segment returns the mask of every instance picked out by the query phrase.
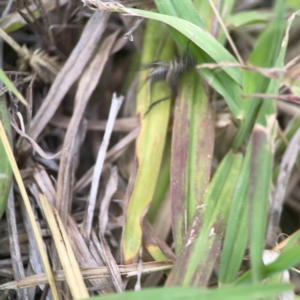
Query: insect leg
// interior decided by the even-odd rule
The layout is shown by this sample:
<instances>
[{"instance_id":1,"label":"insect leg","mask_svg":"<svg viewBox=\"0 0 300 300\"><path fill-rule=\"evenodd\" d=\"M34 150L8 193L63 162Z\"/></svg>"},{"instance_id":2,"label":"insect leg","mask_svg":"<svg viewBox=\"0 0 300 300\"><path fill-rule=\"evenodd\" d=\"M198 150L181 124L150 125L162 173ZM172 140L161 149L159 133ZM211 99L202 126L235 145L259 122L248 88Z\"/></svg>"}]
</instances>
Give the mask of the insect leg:
<instances>
[{"instance_id":1,"label":"insect leg","mask_svg":"<svg viewBox=\"0 0 300 300\"><path fill-rule=\"evenodd\" d=\"M171 100L172 96L168 96L170 97L166 97L156 101L150 104L143 116L145 118L149 113L152 109L153 107L162 102L167 100Z\"/></svg>"}]
</instances>

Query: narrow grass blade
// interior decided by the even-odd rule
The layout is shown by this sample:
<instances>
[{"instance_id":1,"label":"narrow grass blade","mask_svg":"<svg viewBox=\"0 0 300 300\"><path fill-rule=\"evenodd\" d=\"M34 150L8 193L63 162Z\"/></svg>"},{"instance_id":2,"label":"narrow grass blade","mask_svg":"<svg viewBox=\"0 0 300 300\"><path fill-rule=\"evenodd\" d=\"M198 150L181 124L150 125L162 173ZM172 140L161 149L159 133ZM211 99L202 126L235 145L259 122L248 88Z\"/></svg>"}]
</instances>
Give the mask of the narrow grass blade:
<instances>
[{"instance_id":1,"label":"narrow grass blade","mask_svg":"<svg viewBox=\"0 0 300 300\"><path fill-rule=\"evenodd\" d=\"M249 198L249 217L250 239L250 248L251 266L253 282L259 282L262 277L262 254L264 246L264 241L267 218L267 207L271 180L272 166L272 158L273 158L271 146L269 142L271 138L268 129L258 124L254 128L252 135L251 150L251 156ZM270 127L275 124L270 123Z\"/></svg>"},{"instance_id":2,"label":"narrow grass blade","mask_svg":"<svg viewBox=\"0 0 300 300\"><path fill-rule=\"evenodd\" d=\"M144 115L151 103L163 98L170 97L171 91L165 82L160 82L153 84L149 90L150 82L146 82L148 74L144 72L140 80L140 91L137 98L137 110L140 117L141 129L136 145L138 168L134 186L130 198L127 210L125 229L122 243L123 257L125 263L128 264L136 260L141 245L142 231L142 221L152 199L155 189L161 164L169 120L170 106L170 101L165 101L153 107L149 113L145 117ZM166 32L160 23L151 21L147 25L142 62L145 64L157 60L168 60L172 59L174 52L174 46L172 40L166 36ZM157 56L157 51L161 46L162 48L159 56Z\"/></svg>"},{"instance_id":3,"label":"narrow grass blade","mask_svg":"<svg viewBox=\"0 0 300 300\"><path fill-rule=\"evenodd\" d=\"M137 292L126 292L122 294L106 295L98 297L89 298L95 300L141 300L139 299L148 300L154 300L152 299L161 300L169 299L180 300L197 300L201 299L210 300L254 300L269 297L274 297L281 293L292 290L292 286L288 284L277 284L245 285L236 287L217 289L200 289L188 287L159 288L153 289L148 289Z\"/></svg>"},{"instance_id":4,"label":"narrow grass blade","mask_svg":"<svg viewBox=\"0 0 300 300\"><path fill-rule=\"evenodd\" d=\"M39 197L43 210L45 216L49 227L51 231L58 254L63 268L66 275L66 279L72 295L73 299L81 299L89 296L88 292L83 279L71 245L67 234L61 219L58 212L49 202L45 195L41 194L40 193Z\"/></svg>"},{"instance_id":5,"label":"narrow grass blade","mask_svg":"<svg viewBox=\"0 0 300 300\"><path fill-rule=\"evenodd\" d=\"M175 113L173 127L172 153L171 164L171 196L172 226L176 252L179 253L186 235L187 229L193 217L197 206L204 204L204 198L210 178L211 161L213 153L214 137L214 129L212 113L209 104L202 82L197 73L193 71L182 78L179 95L176 100Z\"/></svg>"},{"instance_id":6,"label":"narrow grass blade","mask_svg":"<svg viewBox=\"0 0 300 300\"><path fill-rule=\"evenodd\" d=\"M160 14L154 12L144 11L136 9L130 9L135 13L143 17L148 18L162 22L171 26L185 36L203 50L205 54L212 59L217 63L226 61L227 62L237 63L236 59L210 34L205 30L197 26L190 22L180 18L172 16ZM235 81L238 83L241 83L241 73L239 69L235 68L226 68L224 71ZM186 48L188 42L185 42L185 45L183 45L182 49Z\"/></svg>"},{"instance_id":7,"label":"narrow grass blade","mask_svg":"<svg viewBox=\"0 0 300 300\"><path fill-rule=\"evenodd\" d=\"M249 58L249 62L254 65L262 67L274 67L280 48L286 22L284 20L284 14L285 8L284 1L276 1L275 15L273 19L259 37L257 41L256 45ZM238 148L242 143L251 130L262 104L262 99L247 98L242 100L241 105L246 116L245 123L240 125L233 142L233 146ZM270 81L268 78L264 77L258 73L245 71L243 78L243 93L247 94L254 93L266 93Z\"/></svg>"},{"instance_id":8,"label":"narrow grass blade","mask_svg":"<svg viewBox=\"0 0 300 300\"><path fill-rule=\"evenodd\" d=\"M163 14L172 16L176 16L180 18L188 21L203 29L205 29L205 27L203 23L198 14L198 10L195 7L192 0L184 0L178 1L166 0L160 1L162 0L155 0L156 5L160 13Z\"/></svg>"},{"instance_id":9,"label":"narrow grass blade","mask_svg":"<svg viewBox=\"0 0 300 300\"><path fill-rule=\"evenodd\" d=\"M189 21L189 16L183 15L185 11L180 9L181 1L170 1L169 3L173 7L165 6L163 8L168 8L169 12L164 12L167 13L172 14L176 13L176 17L169 15L135 9L122 8L118 9L119 12L123 12L159 21L171 26L169 30L171 34L181 51L186 50L189 45L189 50L197 64L208 63L232 62L236 63L236 59L228 52L224 46L220 43L207 31ZM239 120L243 120L244 116L244 113L240 106L241 98L242 72L237 68L227 68L217 72L207 69L201 69L200 74L213 88L225 98L234 116ZM108 3L107 5L108 10L113 10ZM158 6L163 2L158 0L157 4ZM188 41L192 41L190 45Z\"/></svg>"},{"instance_id":10,"label":"narrow grass blade","mask_svg":"<svg viewBox=\"0 0 300 300\"><path fill-rule=\"evenodd\" d=\"M228 284L234 282L239 271L246 248L248 240L248 227L247 229L248 221L247 217L248 207L248 187L249 181L250 159L250 154L251 148L248 146L245 158L244 159L242 169L239 177L236 186L231 208L222 252L221 257L219 275L218 279L219 285Z\"/></svg>"},{"instance_id":11,"label":"narrow grass blade","mask_svg":"<svg viewBox=\"0 0 300 300\"><path fill-rule=\"evenodd\" d=\"M234 29L239 28L245 27L251 25L264 24L268 24L274 13L256 10L254 11L246 11L240 12L230 16L227 20L228 27L231 29L234 28Z\"/></svg>"},{"instance_id":12,"label":"narrow grass blade","mask_svg":"<svg viewBox=\"0 0 300 300\"><path fill-rule=\"evenodd\" d=\"M12 180L12 169L9 161L6 156L2 140L0 140L0 192L1 190L0 199L0 219L1 219L6 207ZM12 144L12 136L10 123L5 99L2 97L0 97L0 119L3 124L6 134L8 138L9 144L8 146Z\"/></svg>"},{"instance_id":13,"label":"narrow grass blade","mask_svg":"<svg viewBox=\"0 0 300 300\"><path fill-rule=\"evenodd\" d=\"M25 105L27 106L27 102L26 101L20 92L16 89L14 85L6 75L2 69L0 69L0 80L17 98L18 99Z\"/></svg>"},{"instance_id":14,"label":"narrow grass blade","mask_svg":"<svg viewBox=\"0 0 300 300\"><path fill-rule=\"evenodd\" d=\"M233 114L239 119L243 119L244 114L243 113L239 106L240 100L240 93L241 77L233 79L229 74L222 70L218 70L218 72L206 69L202 69L199 73L213 88L225 98ZM202 29L207 33L209 33L211 29L205 30L202 21L199 17L199 9L196 10L197 14L196 18L194 12L199 3L191 4L191 0L185 1L173 1L166 0L162 1L156 1L156 4L161 14L177 16L177 18L188 21L196 25ZM192 41L198 45L200 49L191 44L189 46L189 50L198 63L196 64L209 63L217 62L216 57L212 58L209 53L195 42L195 38L187 36L180 28L174 27L169 27L169 30L173 38L181 50L185 50L189 41ZM204 7L210 11L211 7L207 1L202 2L201 11L202 12ZM230 12L230 6L227 0L226 5L226 14ZM236 69L237 73L236 75L240 76L240 70ZM222 56L223 62L226 60L225 56ZM210 18L206 25L209 26ZM206 22L206 17L202 20ZM187 9L183 6L188 6L188 9ZM201 38L201 42L205 40Z\"/></svg>"},{"instance_id":15,"label":"narrow grass blade","mask_svg":"<svg viewBox=\"0 0 300 300\"><path fill-rule=\"evenodd\" d=\"M216 24L216 17L214 12L212 9L211 4L210 6L209 1L195 0L194 4L203 23L205 24L205 28L215 36L216 36L218 41L222 43L226 42L225 41L225 35L223 31L224 30L219 30L219 28ZM230 15L235 3L235 0L222 0L217 2L215 0L214 2L218 8L218 10L220 13L222 18L227 25L227 20Z\"/></svg>"},{"instance_id":16,"label":"narrow grass blade","mask_svg":"<svg viewBox=\"0 0 300 300\"><path fill-rule=\"evenodd\" d=\"M15 11L5 16L0 19L0 27L8 33L13 32L20 29L28 24L22 17L18 11ZM28 9L34 17L38 19L41 15L41 11L39 7L34 3L33 3L29 5L28 4L28 8L21 9L21 13L22 12L27 14L29 19L31 19L30 14L28 14L28 13ZM47 12L49 12L55 9L57 9L57 3L53 0L45 0L47 1L43 1L43 8ZM67 4L68 0L63 0L59 2L60 7L66 4Z\"/></svg>"},{"instance_id":17,"label":"narrow grass blade","mask_svg":"<svg viewBox=\"0 0 300 300\"><path fill-rule=\"evenodd\" d=\"M31 222L31 224L36 240L40 253L48 280L54 299L59 299L58 293L55 284L53 275L49 261L43 244L43 240L40 234L30 203L27 193L18 168L12 151L1 120L0 121L0 137L2 142L8 159L10 163L16 180L18 185L28 214Z\"/></svg>"},{"instance_id":18,"label":"narrow grass blade","mask_svg":"<svg viewBox=\"0 0 300 300\"><path fill-rule=\"evenodd\" d=\"M285 133L285 137L287 141L290 141L300 127L300 117L296 116L291 122L290 120L289 126L286 132ZM279 142L276 147L276 156L282 156L287 146L285 141L279 141ZM274 178L275 180L273 181L276 181L276 177Z\"/></svg>"},{"instance_id":19,"label":"narrow grass blade","mask_svg":"<svg viewBox=\"0 0 300 300\"><path fill-rule=\"evenodd\" d=\"M300 255L299 257L300 246L295 246L294 248L286 250L287 251L282 252L280 256L272 263L268 265L262 267L261 273L263 278L266 278L280 273L293 267L297 266L300 262ZM235 286L243 283L247 283L250 281L251 277L251 270L250 270L246 272L235 282Z\"/></svg>"},{"instance_id":20,"label":"narrow grass blade","mask_svg":"<svg viewBox=\"0 0 300 300\"><path fill-rule=\"evenodd\" d=\"M216 260L220 253L225 232L230 208L235 188L240 172L243 158L241 154L235 154L230 150L217 170L208 188L208 192L206 196L203 204L198 207L193 219L183 247L168 279L167 285L200 286L206 286L212 272Z\"/></svg>"},{"instance_id":21,"label":"narrow grass blade","mask_svg":"<svg viewBox=\"0 0 300 300\"><path fill-rule=\"evenodd\" d=\"M254 126L250 143L251 143L251 150L249 184L249 202L248 219L250 243L250 252L252 279L253 282L259 282L262 278L262 270L263 266L262 259L265 237L268 214L268 206L272 175L276 126L276 110L275 101L272 100L263 102L257 120L257 122ZM278 90L279 86L275 81L272 81L267 92L273 92Z\"/></svg>"},{"instance_id":22,"label":"narrow grass blade","mask_svg":"<svg viewBox=\"0 0 300 300\"><path fill-rule=\"evenodd\" d=\"M166 140L166 142L163 156L161 168L154 195L151 204L147 213L147 219L151 222L149 223L153 223L155 219L168 190L170 186L170 174L171 154L170 156L171 150L171 133L168 133Z\"/></svg>"},{"instance_id":23,"label":"narrow grass blade","mask_svg":"<svg viewBox=\"0 0 300 300\"><path fill-rule=\"evenodd\" d=\"M250 239L250 250L252 282L259 282L262 277L262 270L263 266L262 261L267 220L268 216L267 210L268 206L272 175L276 126L276 106L275 101L271 100L263 102L253 130L251 144L252 146L250 174L249 203L249 217ZM274 65L277 67L283 67L285 54L288 41L288 35L292 20L292 17L289 21L286 33L283 40L278 56ZM267 93L273 94L277 94L279 89L279 82L272 80L267 89ZM277 1L277 10L282 8L281 1Z\"/></svg>"}]
</instances>

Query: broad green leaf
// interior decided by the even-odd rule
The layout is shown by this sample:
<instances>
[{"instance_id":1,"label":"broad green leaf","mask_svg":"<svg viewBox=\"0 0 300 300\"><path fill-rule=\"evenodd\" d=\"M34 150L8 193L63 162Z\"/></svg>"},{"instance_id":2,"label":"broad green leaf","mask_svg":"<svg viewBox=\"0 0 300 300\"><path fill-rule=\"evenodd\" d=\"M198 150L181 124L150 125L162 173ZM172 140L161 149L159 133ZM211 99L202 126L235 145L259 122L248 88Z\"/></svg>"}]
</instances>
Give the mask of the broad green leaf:
<instances>
[{"instance_id":1,"label":"broad green leaf","mask_svg":"<svg viewBox=\"0 0 300 300\"><path fill-rule=\"evenodd\" d=\"M292 286L288 284L277 284L246 285L219 289L202 289L187 287L180 287L147 289L137 292L133 291L127 292L121 294L103 295L97 297L89 298L95 300L141 300L139 299L148 300L165 300L169 299L176 300L197 300L201 299L210 300L255 300L260 298L271 297L292 289Z\"/></svg>"}]
</instances>

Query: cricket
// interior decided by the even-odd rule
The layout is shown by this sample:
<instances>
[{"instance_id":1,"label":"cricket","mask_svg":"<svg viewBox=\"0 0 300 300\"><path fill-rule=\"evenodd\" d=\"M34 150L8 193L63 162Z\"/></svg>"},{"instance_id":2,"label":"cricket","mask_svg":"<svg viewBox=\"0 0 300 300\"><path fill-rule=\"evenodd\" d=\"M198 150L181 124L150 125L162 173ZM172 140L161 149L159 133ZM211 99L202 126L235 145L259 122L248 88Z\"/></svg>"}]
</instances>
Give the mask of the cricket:
<instances>
[{"instance_id":1,"label":"cricket","mask_svg":"<svg viewBox=\"0 0 300 300\"><path fill-rule=\"evenodd\" d=\"M152 68L152 70L146 79L151 83L155 83L161 81L166 81L171 90L172 94L168 97L163 98L156 101L150 104L147 110L144 115L144 118L151 111L153 107L162 102L170 99L177 96L178 93L177 88L178 82L181 76L188 71L195 67L196 63L193 57L189 51L189 41L187 48L183 53L182 57L176 57L172 60L168 61L155 61L148 64L144 66L144 69L148 69Z\"/></svg>"}]
</instances>

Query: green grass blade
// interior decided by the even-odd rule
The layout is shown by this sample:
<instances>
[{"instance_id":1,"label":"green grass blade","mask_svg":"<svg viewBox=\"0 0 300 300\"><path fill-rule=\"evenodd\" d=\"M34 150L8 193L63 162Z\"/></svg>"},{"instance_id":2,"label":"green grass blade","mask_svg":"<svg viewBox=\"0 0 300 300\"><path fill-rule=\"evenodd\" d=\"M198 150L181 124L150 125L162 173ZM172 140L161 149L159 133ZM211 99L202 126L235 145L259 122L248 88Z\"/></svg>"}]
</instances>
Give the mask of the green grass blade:
<instances>
[{"instance_id":1,"label":"green grass blade","mask_svg":"<svg viewBox=\"0 0 300 300\"><path fill-rule=\"evenodd\" d=\"M162 22L171 26L192 41L210 57L217 63L226 61L227 62L237 63L236 59L210 34L205 30L199 27L188 21L173 16L165 15L153 12L146 11L135 9L130 9L135 13L143 17L148 18ZM241 84L241 73L239 69L235 68L226 68L224 71L235 81ZM186 42L181 49L185 49L187 46L187 42Z\"/></svg>"},{"instance_id":2,"label":"green grass blade","mask_svg":"<svg viewBox=\"0 0 300 300\"><path fill-rule=\"evenodd\" d=\"M174 0L155 0L156 5L160 13L163 14L167 15L176 16L180 18L188 21L198 26L204 30L204 26L192 1L190 0L172 1Z\"/></svg>"},{"instance_id":3,"label":"green grass blade","mask_svg":"<svg viewBox=\"0 0 300 300\"><path fill-rule=\"evenodd\" d=\"M276 6L274 18L258 38L255 48L250 55L249 62L254 65L262 67L274 67L280 48L285 25L284 16L285 8L284 1L278 0ZM261 99L248 98L242 100L241 105L246 116L245 123L240 126L233 142L233 147L239 147L243 142L245 138L249 133L257 116L262 103ZM270 80L257 73L244 72L243 91L245 94L252 93L266 93Z\"/></svg>"},{"instance_id":4,"label":"green grass blade","mask_svg":"<svg viewBox=\"0 0 300 300\"><path fill-rule=\"evenodd\" d=\"M250 176L249 199L249 217L250 239L250 248L251 266L253 282L259 282L262 277L262 254L264 247L264 241L267 218L267 208L271 178L273 153L269 142L271 138L267 128L257 124L254 128L252 136L251 147L251 159Z\"/></svg>"},{"instance_id":5,"label":"green grass blade","mask_svg":"<svg viewBox=\"0 0 300 300\"><path fill-rule=\"evenodd\" d=\"M171 26L169 30L173 38L181 50L184 51L188 44L189 40L196 44L199 47L196 47L192 44L189 45L189 50L198 63L196 64L221 62L228 61L237 61L228 52L208 31L204 30L202 26L196 26L190 22L198 23L192 18L190 18L185 9L182 9L182 1L165 1L169 4L167 6L164 1L158 1L157 5L163 14L157 14L149 12L144 12L143 16L155 19ZM241 71L237 68L227 68L224 70L218 70L218 72L207 69L201 69L200 74L214 89L224 97L235 117L242 120L244 115L239 106L241 101L240 97L241 91L240 86L242 82ZM213 47L216 51L215 53L211 53ZM170 14L176 14L171 17ZM205 48L211 46L211 49Z\"/></svg>"},{"instance_id":6,"label":"green grass blade","mask_svg":"<svg viewBox=\"0 0 300 300\"><path fill-rule=\"evenodd\" d=\"M236 187L233 199L230 213L221 257L219 275L219 285L231 283L235 280L241 265L243 257L244 256L248 240L248 234L247 229L248 221L247 217L248 199L249 170L250 168L250 152L251 148L248 146L245 158L244 159L242 168Z\"/></svg>"},{"instance_id":7,"label":"green grass blade","mask_svg":"<svg viewBox=\"0 0 300 300\"><path fill-rule=\"evenodd\" d=\"M182 52L187 48L189 40L194 43L189 44L189 50L197 64L210 63L230 62L237 63L236 59L208 32L200 27L186 20L181 18L163 14L135 9L126 9L126 13L131 12L135 15L159 21L171 26L170 31L174 39ZM242 80L241 71L237 68L225 68L227 69L215 71L207 69L201 69L200 74L213 88L225 98L232 112L237 119L244 119L244 114L240 107L241 99L241 90ZM170 10L170 14L174 13L178 14L179 9L173 8L175 9ZM171 2L174 6L180 5L181 1ZM119 12L125 12L125 10L120 9Z\"/></svg>"},{"instance_id":8,"label":"green grass blade","mask_svg":"<svg viewBox=\"0 0 300 300\"><path fill-rule=\"evenodd\" d=\"M194 70L183 77L180 85L179 94L176 101L173 128L172 152L171 171L171 201L173 237L174 235L176 253L179 253L186 235L187 229L194 215L197 206L203 204L206 190L209 183L211 166L211 161L213 153L214 139L214 126L212 114L205 91L198 74Z\"/></svg>"},{"instance_id":9,"label":"green grass blade","mask_svg":"<svg viewBox=\"0 0 300 300\"><path fill-rule=\"evenodd\" d=\"M281 272L285 270L288 270L289 268L297 266L300 262L300 258L299 256L300 250L300 246L294 246L296 247L287 250L283 252L282 253L277 260L276 260L272 263L268 265L263 268L263 272L264 276L270 276Z\"/></svg>"},{"instance_id":10,"label":"green grass blade","mask_svg":"<svg viewBox=\"0 0 300 300\"><path fill-rule=\"evenodd\" d=\"M151 204L147 213L147 219L151 222L149 223L153 223L155 219L168 190L170 185L170 174L171 154L170 156L171 148L171 135L169 132L166 139L166 141L162 163L160 172L155 191Z\"/></svg>"},{"instance_id":11,"label":"green grass blade","mask_svg":"<svg viewBox=\"0 0 300 300\"><path fill-rule=\"evenodd\" d=\"M243 158L241 154L235 154L230 151L222 161L213 178L209 186L207 195L206 195L204 204L198 207L193 219L184 245L175 263L167 282L168 285L199 286L206 286L210 277L212 271L217 258L219 256L226 228L231 202L236 184L240 173Z\"/></svg>"},{"instance_id":12,"label":"green grass blade","mask_svg":"<svg viewBox=\"0 0 300 300\"><path fill-rule=\"evenodd\" d=\"M268 24L270 21L274 13L255 10L256 11L245 11L237 13L229 17L227 21L228 27L231 29L246 27L246 26L260 24Z\"/></svg>"},{"instance_id":13,"label":"green grass blade","mask_svg":"<svg viewBox=\"0 0 300 300\"><path fill-rule=\"evenodd\" d=\"M278 274L291 268L297 266L300 262L300 255L299 257L300 246L295 246L295 247L287 250L281 253L279 257L273 262L265 266L263 266L262 271L262 277L265 278ZM251 270L250 270L246 272L235 282L236 285L249 282L251 277Z\"/></svg>"},{"instance_id":14,"label":"green grass blade","mask_svg":"<svg viewBox=\"0 0 300 300\"><path fill-rule=\"evenodd\" d=\"M12 169L9 161L6 156L6 153L3 146L3 142L4 141L0 140L0 192L1 190L0 199L0 219L1 219L6 207L6 205L8 198L12 180ZM11 127L5 100L3 97L0 97L0 119L3 124L5 131L11 145L12 145L12 136Z\"/></svg>"},{"instance_id":15,"label":"green grass blade","mask_svg":"<svg viewBox=\"0 0 300 300\"><path fill-rule=\"evenodd\" d=\"M288 284L277 284L246 285L234 287L218 289L202 289L186 287L159 288L153 289L146 289L138 292L132 291L121 294L103 295L97 297L89 298L95 300L141 300L139 299L148 300L164 300L168 299L179 300L197 300L201 299L210 300L253 300L275 296L284 292L292 290L292 286Z\"/></svg>"},{"instance_id":16,"label":"green grass blade","mask_svg":"<svg viewBox=\"0 0 300 300\"><path fill-rule=\"evenodd\" d=\"M267 219L268 216L267 211L272 174L272 169L274 153L274 149L276 126L276 106L275 101L264 101L261 108L257 119L257 123L254 127L252 138L251 171L250 170L249 211L250 243L250 254L252 270L252 281L257 282L262 278L262 255L263 251ZM289 20L287 28L276 62L274 63L275 67L282 67L284 63L284 59L288 42L288 34L294 15ZM266 92L272 94L277 94L279 89L279 83L273 79L270 83ZM277 3L277 9L281 9L281 5Z\"/></svg>"},{"instance_id":17,"label":"green grass blade","mask_svg":"<svg viewBox=\"0 0 300 300\"><path fill-rule=\"evenodd\" d=\"M0 69L0 80L17 98L19 100L25 105L27 106L27 102L26 101L20 92L16 89L14 85L6 75L3 71L4 70Z\"/></svg>"},{"instance_id":18,"label":"green grass blade","mask_svg":"<svg viewBox=\"0 0 300 300\"><path fill-rule=\"evenodd\" d=\"M225 35L222 29L218 29L220 28L216 25L217 20L215 14L210 5L209 1L195 0L194 4L202 21L205 25L205 28L215 36L217 36L217 40L222 43L224 43L225 39ZM214 2L215 6L217 6L222 19L223 19L224 23L227 23L227 20L230 15L235 3L235 0L227 0L215 1L216 0L212 1Z\"/></svg>"},{"instance_id":19,"label":"green grass blade","mask_svg":"<svg viewBox=\"0 0 300 300\"><path fill-rule=\"evenodd\" d=\"M159 174L168 126L170 109L170 101L165 101L154 107L145 118L144 113L148 110L150 103L170 96L171 92L168 86L165 82L159 82L151 85L151 88L149 92L149 83L144 83L147 79L147 72L143 72L140 81L140 89L137 99L137 108L141 124L141 130L136 145L137 164L138 168L137 173L127 209L125 229L122 243L123 259L126 264L130 263L136 260L141 246L142 230L142 222L153 196ZM144 44L144 49L142 59L142 63L148 63L155 60L167 60L173 58L174 45L172 41L168 36L166 39L166 32L160 23L150 21L148 24ZM163 47L160 54L157 58L157 50L162 40L164 42L160 45Z\"/></svg>"},{"instance_id":20,"label":"green grass blade","mask_svg":"<svg viewBox=\"0 0 300 300\"><path fill-rule=\"evenodd\" d=\"M252 278L253 282L259 282L262 278L262 269L263 267L262 258L268 214L268 206L272 175L276 126L276 117L275 112L276 110L275 101L271 100L264 102L258 116L257 121L252 132L251 147L252 148L251 157L249 197L249 212L248 216L249 220L250 252ZM278 83L272 81L267 92L278 92Z\"/></svg>"},{"instance_id":21,"label":"green grass blade","mask_svg":"<svg viewBox=\"0 0 300 300\"><path fill-rule=\"evenodd\" d=\"M298 230L292 234L289 238L289 241L288 242L283 249L282 252L284 252L295 247L295 246L299 245L300 241L300 230Z\"/></svg>"}]
</instances>

